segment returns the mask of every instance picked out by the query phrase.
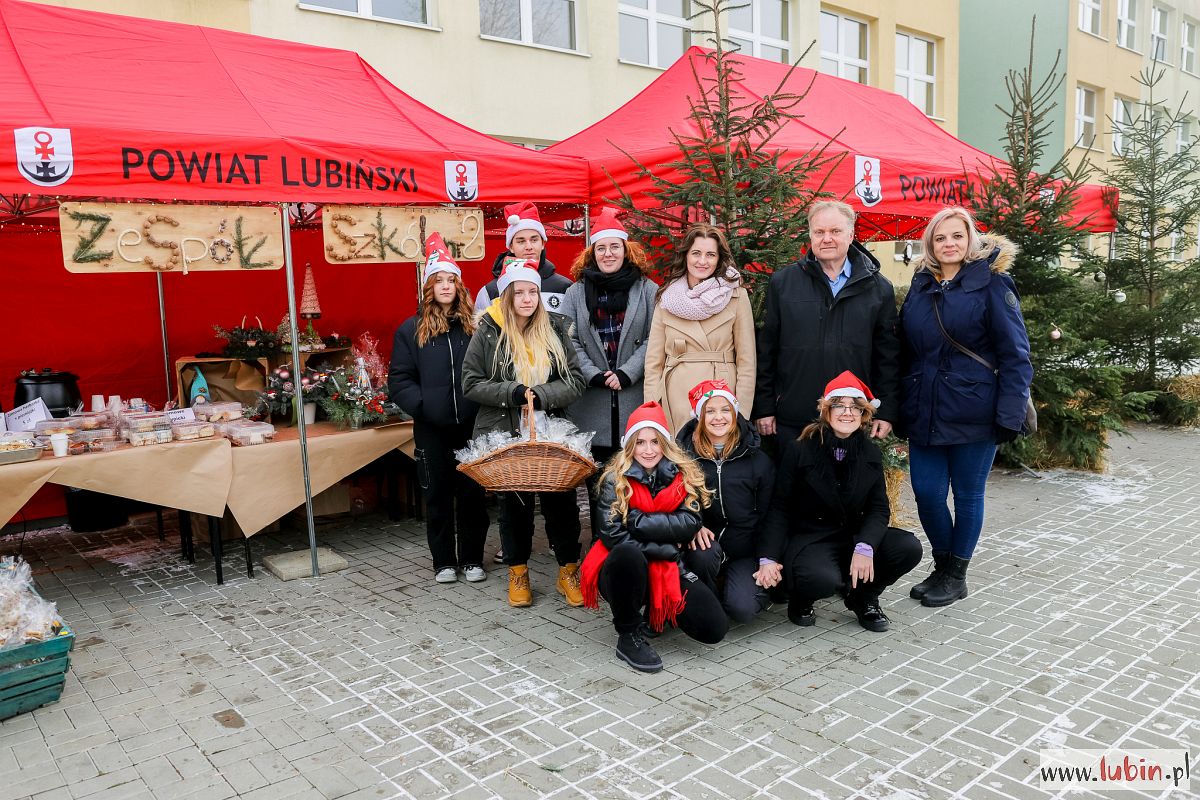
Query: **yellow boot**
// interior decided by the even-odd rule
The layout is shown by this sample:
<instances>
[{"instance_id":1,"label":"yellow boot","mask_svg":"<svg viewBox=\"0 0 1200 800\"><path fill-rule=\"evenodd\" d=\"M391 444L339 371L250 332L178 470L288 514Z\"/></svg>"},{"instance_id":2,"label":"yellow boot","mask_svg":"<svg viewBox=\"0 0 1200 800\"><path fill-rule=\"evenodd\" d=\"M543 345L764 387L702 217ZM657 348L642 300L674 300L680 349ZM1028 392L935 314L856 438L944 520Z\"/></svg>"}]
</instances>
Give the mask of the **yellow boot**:
<instances>
[{"instance_id":1,"label":"yellow boot","mask_svg":"<svg viewBox=\"0 0 1200 800\"><path fill-rule=\"evenodd\" d=\"M584 602L581 591L578 572L579 566L577 562L560 567L556 586L559 593L563 595L568 605L575 607L583 606Z\"/></svg>"},{"instance_id":2,"label":"yellow boot","mask_svg":"<svg viewBox=\"0 0 1200 800\"><path fill-rule=\"evenodd\" d=\"M532 605L532 594L527 565L508 567L508 599L511 607L528 607Z\"/></svg>"}]
</instances>

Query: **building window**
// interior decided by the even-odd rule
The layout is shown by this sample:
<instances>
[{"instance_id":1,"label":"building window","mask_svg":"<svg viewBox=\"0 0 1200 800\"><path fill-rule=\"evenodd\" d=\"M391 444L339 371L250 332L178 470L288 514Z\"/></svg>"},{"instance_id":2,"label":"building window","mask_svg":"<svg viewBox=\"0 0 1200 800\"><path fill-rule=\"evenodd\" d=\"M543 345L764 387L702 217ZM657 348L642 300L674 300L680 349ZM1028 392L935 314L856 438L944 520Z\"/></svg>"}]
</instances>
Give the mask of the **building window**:
<instances>
[{"instance_id":1,"label":"building window","mask_svg":"<svg viewBox=\"0 0 1200 800\"><path fill-rule=\"evenodd\" d=\"M690 44L690 23L688 18L692 13L690 0L622 0L619 4L619 58L624 61L664 68L668 67L680 57Z\"/></svg>"},{"instance_id":2,"label":"building window","mask_svg":"<svg viewBox=\"0 0 1200 800\"><path fill-rule=\"evenodd\" d=\"M866 22L828 12L822 10L820 17L821 71L864 84L869 82L868 61L868 27Z\"/></svg>"},{"instance_id":3,"label":"building window","mask_svg":"<svg viewBox=\"0 0 1200 800\"><path fill-rule=\"evenodd\" d=\"M1175 153L1183 153L1191 144L1191 123L1189 119L1182 119L1177 122L1176 130Z\"/></svg>"},{"instance_id":4,"label":"building window","mask_svg":"<svg viewBox=\"0 0 1200 800\"><path fill-rule=\"evenodd\" d=\"M789 0L753 0L752 4L732 9L728 13L728 38L735 42L744 54L784 63L790 63L789 20Z\"/></svg>"},{"instance_id":5,"label":"building window","mask_svg":"<svg viewBox=\"0 0 1200 800\"><path fill-rule=\"evenodd\" d=\"M1078 23L1079 29L1097 36L1101 35L1102 5L1101 0L1079 0L1079 14Z\"/></svg>"},{"instance_id":6,"label":"building window","mask_svg":"<svg viewBox=\"0 0 1200 800\"><path fill-rule=\"evenodd\" d=\"M429 24L429 14L426 0L301 0L300 7L315 10L330 10L370 18L396 22L407 22L425 25Z\"/></svg>"},{"instance_id":7,"label":"building window","mask_svg":"<svg viewBox=\"0 0 1200 800\"><path fill-rule=\"evenodd\" d=\"M1118 0L1117 21L1117 43L1121 46L1131 50L1137 50L1137 41L1136 37L1137 27L1137 0Z\"/></svg>"},{"instance_id":8,"label":"building window","mask_svg":"<svg viewBox=\"0 0 1200 800\"><path fill-rule=\"evenodd\" d=\"M1167 9L1156 6L1151 9L1151 56L1154 61L1165 62L1169 51L1168 31L1169 17Z\"/></svg>"},{"instance_id":9,"label":"building window","mask_svg":"<svg viewBox=\"0 0 1200 800\"><path fill-rule=\"evenodd\" d=\"M1128 144L1125 133L1132 122L1133 116L1133 101L1125 98L1115 97L1113 104L1113 121L1112 144L1113 154L1126 156Z\"/></svg>"},{"instance_id":10,"label":"building window","mask_svg":"<svg viewBox=\"0 0 1200 800\"><path fill-rule=\"evenodd\" d=\"M537 45L567 50L578 50L576 0L479 0L480 16L480 31L482 35L533 45Z\"/></svg>"},{"instance_id":11,"label":"building window","mask_svg":"<svg viewBox=\"0 0 1200 800\"><path fill-rule=\"evenodd\" d=\"M1196 74L1197 56L1197 26L1195 22L1190 20L1184 20L1181 24L1181 69L1190 73Z\"/></svg>"},{"instance_id":12,"label":"building window","mask_svg":"<svg viewBox=\"0 0 1200 800\"><path fill-rule=\"evenodd\" d=\"M1173 231L1169 236L1169 243L1168 260L1174 262L1181 260L1181 245L1182 233L1179 231Z\"/></svg>"},{"instance_id":13,"label":"building window","mask_svg":"<svg viewBox=\"0 0 1200 800\"><path fill-rule=\"evenodd\" d=\"M1091 147L1095 138L1096 93L1093 89L1077 85L1076 98L1075 131L1076 135L1075 142L1076 146Z\"/></svg>"},{"instance_id":14,"label":"building window","mask_svg":"<svg viewBox=\"0 0 1200 800\"><path fill-rule=\"evenodd\" d=\"M906 97L928 116L933 116L935 111L935 43L910 34L896 33L896 92Z\"/></svg>"}]
</instances>

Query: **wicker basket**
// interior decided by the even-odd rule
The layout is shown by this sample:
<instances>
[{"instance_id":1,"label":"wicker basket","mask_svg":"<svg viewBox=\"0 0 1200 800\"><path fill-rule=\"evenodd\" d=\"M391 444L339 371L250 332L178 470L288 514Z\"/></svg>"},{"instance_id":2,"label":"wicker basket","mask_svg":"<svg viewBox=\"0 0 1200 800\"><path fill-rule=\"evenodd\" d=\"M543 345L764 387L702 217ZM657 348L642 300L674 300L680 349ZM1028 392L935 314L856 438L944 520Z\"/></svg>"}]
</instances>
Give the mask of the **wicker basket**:
<instances>
[{"instance_id":1,"label":"wicker basket","mask_svg":"<svg viewBox=\"0 0 1200 800\"><path fill-rule=\"evenodd\" d=\"M559 443L538 442L534 420L533 392L529 390L526 394L527 402L524 411L530 432L530 440L506 445L476 460L458 465L458 469L486 489L492 491L552 492L573 490L597 469L592 460Z\"/></svg>"}]
</instances>

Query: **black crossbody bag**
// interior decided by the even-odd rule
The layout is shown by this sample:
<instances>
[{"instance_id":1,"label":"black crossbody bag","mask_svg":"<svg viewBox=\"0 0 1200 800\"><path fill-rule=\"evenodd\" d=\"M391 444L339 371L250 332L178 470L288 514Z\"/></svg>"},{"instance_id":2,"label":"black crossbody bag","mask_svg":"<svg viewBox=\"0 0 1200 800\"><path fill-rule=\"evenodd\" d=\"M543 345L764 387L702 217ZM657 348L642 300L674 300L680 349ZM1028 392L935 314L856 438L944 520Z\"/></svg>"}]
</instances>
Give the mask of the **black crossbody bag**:
<instances>
[{"instance_id":1,"label":"black crossbody bag","mask_svg":"<svg viewBox=\"0 0 1200 800\"><path fill-rule=\"evenodd\" d=\"M999 371L990 362L953 339L946 330L941 319L938 298L936 293L933 297L933 306L937 323L942 334L948 342L960 351L982 365L997 376ZM1030 394L1027 401L1022 433L1027 436L1036 433L1038 424L1036 408Z\"/></svg>"}]
</instances>

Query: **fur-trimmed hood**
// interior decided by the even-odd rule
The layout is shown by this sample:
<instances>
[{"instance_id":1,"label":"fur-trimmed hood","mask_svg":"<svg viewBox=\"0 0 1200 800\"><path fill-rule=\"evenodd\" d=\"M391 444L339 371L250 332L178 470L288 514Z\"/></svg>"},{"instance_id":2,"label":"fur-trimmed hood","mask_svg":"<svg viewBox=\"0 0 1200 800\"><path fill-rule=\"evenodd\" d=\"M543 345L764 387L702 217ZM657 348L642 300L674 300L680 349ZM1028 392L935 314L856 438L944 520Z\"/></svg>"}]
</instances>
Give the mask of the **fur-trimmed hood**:
<instances>
[{"instance_id":1,"label":"fur-trimmed hood","mask_svg":"<svg viewBox=\"0 0 1200 800\"><path fill-rule=\"evenodd\" d=\"M998 234L985 234L981 236L981 241L984 245L984 250L989 254L981 260L990 261L990 270L994 273L1007 273L1019 251L1019 247L1009 239Z\"/></svg>"}]
</instances>

